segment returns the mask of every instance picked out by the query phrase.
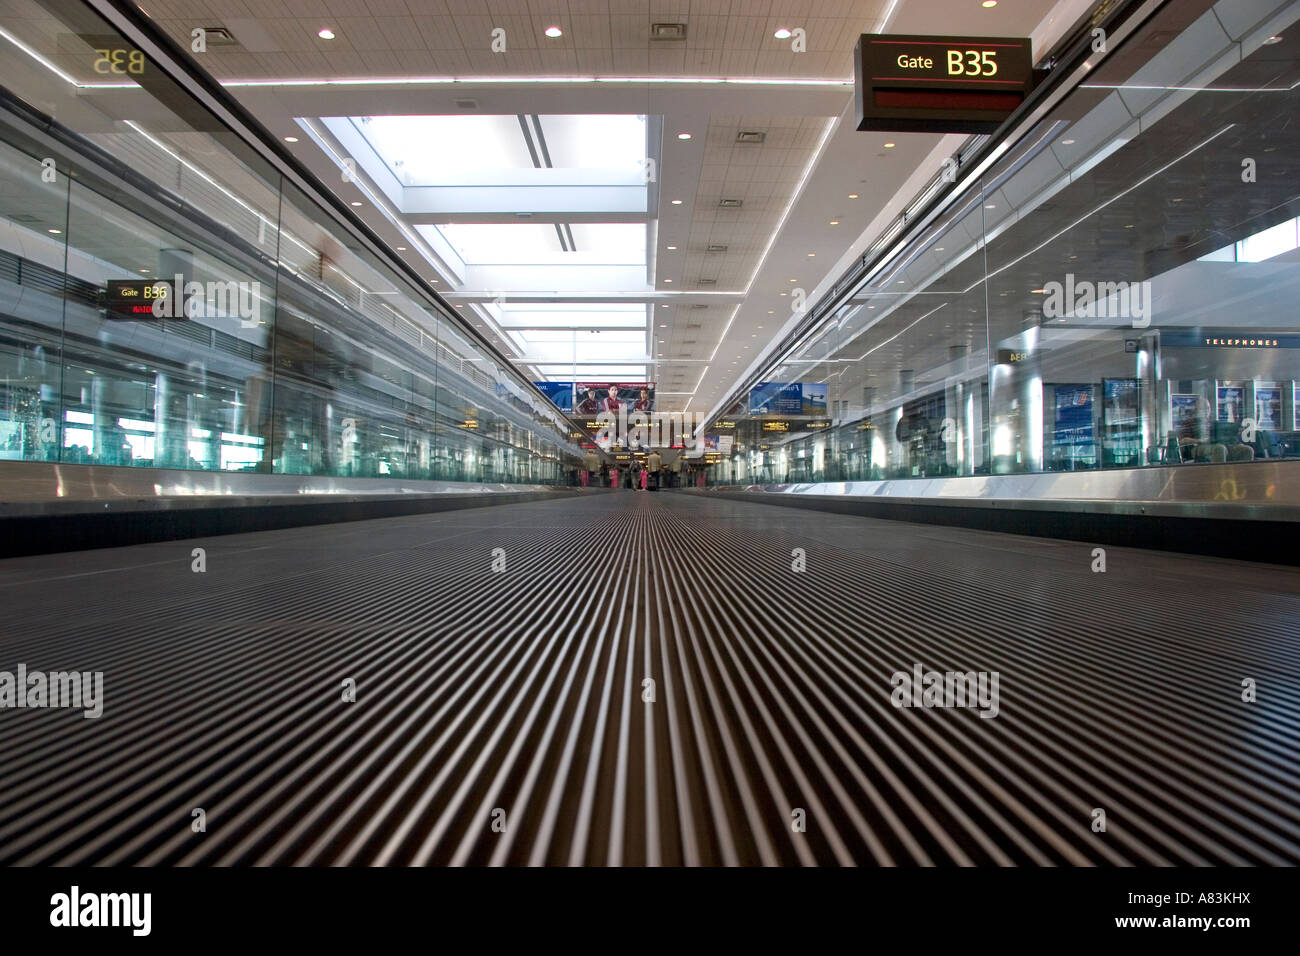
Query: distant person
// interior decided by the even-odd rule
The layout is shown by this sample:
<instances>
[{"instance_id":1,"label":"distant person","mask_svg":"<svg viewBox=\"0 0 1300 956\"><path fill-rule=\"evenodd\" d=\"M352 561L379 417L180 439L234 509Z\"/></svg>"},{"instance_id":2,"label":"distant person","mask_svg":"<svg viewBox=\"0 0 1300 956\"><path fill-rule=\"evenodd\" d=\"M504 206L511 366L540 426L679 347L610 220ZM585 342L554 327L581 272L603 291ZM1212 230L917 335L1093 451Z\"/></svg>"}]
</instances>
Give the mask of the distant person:
<instances>
[{"instance_id":1,"label":"distant person","mask_svg":"<svg viewBox=\"0 0 1300 956\"><path fill-rule=\"evenodd\" d=\"M600 466L599 459L594 450L588 450L584 454L580 479L581 487L589 487L590 476L594 473L598 474Z\"/></svg>"},{"instance_id":2,"label":"distant person","mask_svg":"<svg viewBox=\"0 0 1300 956\"><path fill-rule=\"evenodd\" d=\"M610 386L607 395L603 401L603 411L617 415L622 406L618 396L618 389L614 386Z\"/></svg>"},{"instance_id":3,"label":"distant person","mask_svg":"<svg viewBox=\"0 0 1300 956\"><path fill-rule=\"evenodd\" d=\"M662 459L658 451L652 450L647 458L646 466L649 473L650 490L658 490L662 466Z\"/></svg>"},{"instance_id":4,"label":"distant person","mask_svg":"<svg viewBox=\"0 0 1300 956\"><path fill-rule=\"evenodd\" d=\"M1197 400L1196 413L1183 421L1178 434L1178 443L1184 460L1196 457L1201 446L1209 442L1211 435L1211 407L1208 399L1201 397Z\"/></svg>"}]
</instances>

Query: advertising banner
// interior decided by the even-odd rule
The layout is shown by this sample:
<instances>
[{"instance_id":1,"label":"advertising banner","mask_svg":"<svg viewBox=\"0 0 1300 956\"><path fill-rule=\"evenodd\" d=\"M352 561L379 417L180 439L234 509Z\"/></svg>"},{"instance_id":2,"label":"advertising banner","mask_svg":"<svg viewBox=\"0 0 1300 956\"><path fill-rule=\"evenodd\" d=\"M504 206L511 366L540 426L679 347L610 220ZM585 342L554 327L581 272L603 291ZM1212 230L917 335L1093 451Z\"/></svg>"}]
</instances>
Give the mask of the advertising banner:
<instances>
[{"instance_id":1,"label":"advertising banner","mask_svg":"<svg viewBox=\"0 0 1300 956\"><path fill-rule=\"evenodd\" d=\"M1059 446L1074 446L1093 443L1093 385L1057 385L1055 389L1055 428L1054 443Z\"/></svg>"},{"instance_id":2,"label":"advertising banner","mask_svg":"<svg viewBox=\"0 0 1300 956\"><path fill-rule=\"evenodd\" d=\"M1259 427L1267 429L1280 429L1282 418L1281 404L1282 398L1281 388L1275 386L1265 387L1256 386L1256 420Z\"/></svg>"},{"instance_id":3,"label":"advertising banner","mask_svg":"<svg viewBox=\"0 0 1300 956\"><path fill-rule=\"evenodd\" d=\"M653 382L576 382L573 411L577 414L594 416L603 411L617 415L621 410L628 412L653 412L655 408L654 400L655 386Z\"/></svg>"},{"instance_id":4,"label":"advertising banner","mask_svg":"<svg viewBox=\"0 0 1300 956\"><path fill-rule=\"evenodd\" d=\"M801 383L761 382L750 391L749 412L756 414L825 416L828 408L828 391L826 383Z\"/></svg>"},{"instance_id":5,"label":"advertising banner","mask_svg":"<svg viewBox=\"0 0 1300 956\"><path fill-rule=\"evenodd\" d=\"M574 391L572 382L541 381L534 383L545 396L563 412L573 412L573 397Z\"/></svg>"}]
</instances>

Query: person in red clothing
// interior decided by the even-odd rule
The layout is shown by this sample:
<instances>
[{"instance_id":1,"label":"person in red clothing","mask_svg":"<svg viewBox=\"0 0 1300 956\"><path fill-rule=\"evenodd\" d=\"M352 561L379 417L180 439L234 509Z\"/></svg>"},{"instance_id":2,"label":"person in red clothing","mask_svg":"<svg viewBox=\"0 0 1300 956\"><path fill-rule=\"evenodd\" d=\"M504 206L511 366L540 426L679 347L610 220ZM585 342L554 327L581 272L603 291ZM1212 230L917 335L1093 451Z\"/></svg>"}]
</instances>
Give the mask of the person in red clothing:
<instances>
[{"instance_id":1,"label":"person in red clothing","mask_svg":"<svg viewBox=\"0 0 1300 956\"><path fill-rule=\"evenodd\" d=\"M653 401L650 396L648 388L642 388L640 391L640 397L633 405L633 411L648 412L652 411Z\"/></svg>"},{"instance_id":2,"label":"person in red clothing","mask_svg":"<svg viewBox=\"0 0 1300 956\"><path fill-rule=\"evenodd\" d=\"M618 391L616 386L610 386L608 390L608 394L602 403L604 411L617 415L621 407L621 403L618 397Z\"/></svg>"}]
</instances>

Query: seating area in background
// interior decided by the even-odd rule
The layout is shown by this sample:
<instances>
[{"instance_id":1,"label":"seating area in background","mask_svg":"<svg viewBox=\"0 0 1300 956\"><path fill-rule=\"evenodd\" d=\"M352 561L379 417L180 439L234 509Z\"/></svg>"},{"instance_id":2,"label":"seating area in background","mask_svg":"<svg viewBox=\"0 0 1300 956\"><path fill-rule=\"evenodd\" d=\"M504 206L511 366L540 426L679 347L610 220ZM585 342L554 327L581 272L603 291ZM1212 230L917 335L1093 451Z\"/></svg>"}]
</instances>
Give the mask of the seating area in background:
<instances>
[{"instance_id":1,"label":"seating area in background","mask_svg":"<svg viewBox=\"0 0 1300 956\"><path fill-rule=\"evenodd\" d=\"M1232 422L1214 422L1210 441L1198 442L1168 431L1165 446L1149 449L1150 463L1174 464L1194 462L1205 463L1229 463L1300 456L1300 432L1277 432L1264 429L1255 429L1252 443L1244 441L1242 426Z\"/></svg>"}]
</instances>

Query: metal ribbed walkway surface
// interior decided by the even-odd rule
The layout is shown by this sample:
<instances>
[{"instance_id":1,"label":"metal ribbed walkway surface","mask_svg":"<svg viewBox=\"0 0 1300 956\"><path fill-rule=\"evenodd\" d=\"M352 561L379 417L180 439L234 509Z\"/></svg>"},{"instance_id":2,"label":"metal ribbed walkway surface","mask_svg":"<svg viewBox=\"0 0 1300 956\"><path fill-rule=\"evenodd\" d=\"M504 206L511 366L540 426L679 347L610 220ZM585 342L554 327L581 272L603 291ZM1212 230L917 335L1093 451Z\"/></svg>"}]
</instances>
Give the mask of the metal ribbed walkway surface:
<instances>
[{"instance_id":1,"label":"metal ribbed walkway surface","mask_svg":"<svg viewBox=\"0 0 1300 956\"><path fill-rule=\"evenodd\" d=\"M0 709L0 862L11 864L1271 864L1300 862L1300 576L1292 569L1108 548L1106 573L1093 573L1090 545L848 517L684 494L619 491L527 504L0 562L0 669L104 671L104 715L96 721L69 710ZM891 705L892 673L925 670L998 672L1000 705L991 720L970 708L901 709ZM206 573L191 571L191 548L206 548ZM1257 681L1258 701L1241 701L1244 678ZM791 571L794 548L805 549L807 572ZM205 811L207 832L192 832L193 809ZM356 681L356 703L343 701L343 680ZM1094 809L1105 810L1106 832L1093 832Z\"/></svg>"}]
</instances>

